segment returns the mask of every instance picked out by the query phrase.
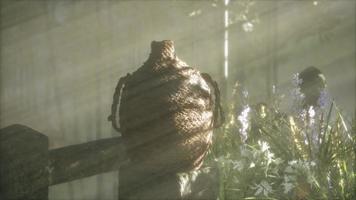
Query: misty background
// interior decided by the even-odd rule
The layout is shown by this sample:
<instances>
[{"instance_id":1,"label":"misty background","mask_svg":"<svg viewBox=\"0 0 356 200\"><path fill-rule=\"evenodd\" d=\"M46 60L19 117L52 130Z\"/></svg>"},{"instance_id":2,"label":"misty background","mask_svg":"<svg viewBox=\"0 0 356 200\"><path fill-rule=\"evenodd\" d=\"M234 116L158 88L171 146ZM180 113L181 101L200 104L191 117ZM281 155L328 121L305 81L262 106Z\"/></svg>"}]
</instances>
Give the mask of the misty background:
<instances>
[{"instance_id":1,"label":"misty background","mask_svg":"<svg viewBox=\"0 0 356 200\"><path fill-rule=\"evenodd\" d=\"M48 136L51 149L119 135L107 120L109 114L114 90L119 78L139 68L148 57L152 40L174 39L177 55L188 64L210 74L219 84L225 98L224 103L229 101L234 83L238 81L248 90L251 102L269 102L273 94L272 85L288 97L292 75L312 65L322 70L327 80L328 90L344 114L350 119L355 116L356 86L356 1L350 0L333 1L329 0L233 0L229 1L217 0L182 0L178 1L152 0L115 1L111 0L29 0L25 1L1 0L1 14L0 120L0 128L16 123L28 126ZM50 199L117 199L118 187L118 175L116 171L50 187Z\"/></svg>"}]
</instances>

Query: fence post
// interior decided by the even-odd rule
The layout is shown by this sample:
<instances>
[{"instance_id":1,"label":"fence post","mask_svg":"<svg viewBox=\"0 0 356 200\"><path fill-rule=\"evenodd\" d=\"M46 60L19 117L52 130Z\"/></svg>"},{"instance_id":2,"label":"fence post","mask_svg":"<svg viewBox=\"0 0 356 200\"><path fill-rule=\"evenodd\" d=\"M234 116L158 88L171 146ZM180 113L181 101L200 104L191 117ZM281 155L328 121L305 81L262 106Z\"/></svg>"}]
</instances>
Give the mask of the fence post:
<instances>
[{"instance_id":1,"label":"fence post","mask_svg":"<svg viewBox=\"0 0 356 200\"><path fill-rule=\"evenodd\" d=\"M20 125L12 125L0 130L0 199L4 200L11 199L25 199L48 200L48 194L48 137L30 128Z\"/></svg>"}]
</instances>

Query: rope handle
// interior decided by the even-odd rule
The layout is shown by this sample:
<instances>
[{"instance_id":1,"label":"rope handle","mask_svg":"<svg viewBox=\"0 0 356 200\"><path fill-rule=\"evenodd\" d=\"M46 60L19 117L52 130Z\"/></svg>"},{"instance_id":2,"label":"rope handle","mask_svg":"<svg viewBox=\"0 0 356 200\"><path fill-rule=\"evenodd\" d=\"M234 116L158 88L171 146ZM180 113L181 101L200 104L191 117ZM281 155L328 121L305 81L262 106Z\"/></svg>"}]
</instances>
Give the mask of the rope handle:
<instances>
[{"instance_id":1,"label":"rope handle","mask_svg":"<svg viewBox=\"0 0 356 200\"><path fill-rule=\"evenodd\" d=\"M213 80L211 76L209 74L205 73L201 73L203 79L211 85L213 86L215 96L215 100L214 117L214 128L218 128L224 124L225 120L224 112L221 105L221 97L219 88L217 82Z\"/></svg>"},{"instance_id":2,"label":"rope handle","mask_svg":"<svg viewBox=\"0 0 356 200\"><path fill-rule=\"evenodd\" d=\"M117 124L116 115L117 111L119 103L120 103L121 91L122 91L125 84L127 80L127 79L130 75L131 74L127 74L125 77L121 77L118 82L116 87L115 90L113 97L113 102L111 108L111 114L109 115L107 119L112 122L112 125L115 130L119 132L121 131L121 130L118 123Z\"/></svg>"}]
</instances>

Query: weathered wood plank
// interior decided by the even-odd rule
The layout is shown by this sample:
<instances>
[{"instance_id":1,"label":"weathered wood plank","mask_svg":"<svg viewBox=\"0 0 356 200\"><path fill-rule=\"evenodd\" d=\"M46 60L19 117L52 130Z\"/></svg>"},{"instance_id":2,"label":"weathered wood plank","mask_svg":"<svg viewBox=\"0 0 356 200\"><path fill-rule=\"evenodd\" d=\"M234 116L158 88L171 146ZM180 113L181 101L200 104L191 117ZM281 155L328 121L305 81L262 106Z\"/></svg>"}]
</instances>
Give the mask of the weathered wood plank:
<instances>
[{"instance_id":1,"label":"weathered wood plank","mask_svg":"<svg viewBox=\"0 0 356 200\"><path fill-rule=\"evenodd\" d=\"M0 129L0 199L30 199L43 200L48 199L48 137L32 129L25 126L16 124Z\"/></svg>"},{"instance_id":2,"label":"weathered wood plank","mask_svg":"<svg viewBox=\"0 0 356 200\"><path fill-rule=\"evenodd\" d=\"M48 186L71 181L111 171L118 170L119 166L127 160L126 151L122 141L119 137L98 140L81 144L73 145L48 151L48 137L32 129L22 125L12 125L0 130L0 199L48 199Z\"/></svg>"},{"instance_id":3,"label":"weathered wood plank","mask_svg":"<svg viewBox=\"0 0 356 200\"><path fill-rule=\"evenodd\" d=\"M50 174L49 185L54 185L79 179L111 171L118 170L119 166L127 160L125 145L123 143L121 137L114 137L116 138L103 139L81 144L68 146L61 148L50 150L49 154L50 162L49 168Z\"/></svg>"},{"instance_id":4,"label":"weathered wood plank","mask_svg":"<svg viewBox=\"0 0 356 200\"><path fill-rule=\"evenodd\" d=\"M128 162L125 146L123 141L120 137L98 140L82 144L68 146L52 150L48 150L48 138L44 135L30 128L20 125L13 125L0 130L0 199L35 199L44 200L48 199L48 186L63 183L98 174L115 170L118 170L121 165L120 173L123 185L120 185L120 198L127 199L135 198L144 199L216 199L217 195L216 189L218 182L217 173L212 170L200 170L189 172L189 171L177 174L158 169L156 173L152 173L144 166L138 163Z\"/></svg>"}]
</instances>

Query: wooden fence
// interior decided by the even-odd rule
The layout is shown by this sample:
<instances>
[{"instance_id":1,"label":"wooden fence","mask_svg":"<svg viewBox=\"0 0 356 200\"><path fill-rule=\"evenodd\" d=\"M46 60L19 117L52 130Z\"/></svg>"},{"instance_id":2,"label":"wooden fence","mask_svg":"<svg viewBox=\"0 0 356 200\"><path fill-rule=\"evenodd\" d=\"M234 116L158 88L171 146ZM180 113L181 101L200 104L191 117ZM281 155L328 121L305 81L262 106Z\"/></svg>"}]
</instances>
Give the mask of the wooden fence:
<instances>
[{"instance_id":1,"label":"wooden fence","mask_svg":"<svg viewBox=\"0 0 356 200\"><path fill-rule=\"evenodd\" d=\"M81 144L64 147L51 150L48 149L48 137L28 127L21 125L12 125L0 130L0 200L28 199L48 200L48 191L50 186L75 180L111 171L118 170L123 163L127 172L130 172L130 168L135 168L130 165L123 140L119 137L98 140ZM162 179L162 177L149 177L149 183L144 185L141 194L135 194L129 197L124 195L119 197L125 199L217 199L218 177L217 171L211 170L201 170L192 172L182 173L186 177L190 177L189 173L193 174L192 178L184 187L184 191L182 191L182 179L176 174L172 174ZM143 180L138 178L139 182Z\"/></svg>"},{"instance_id":2,"label":"wooden fence","mask_svg":"<svg viewBox=\"0 0 356 200\"><path fill-rule=\"evenodd\" d=\"M81 144L50 150L48 148L48 137L28 127L21 125L12 125L0 130L0 199L34 199L43 200L48 199L48 190L49 186L67 182L102 173L118 170L119 166L127 160L126 151L119 137L98 140Z\"/></svg>"}]
</instances>

